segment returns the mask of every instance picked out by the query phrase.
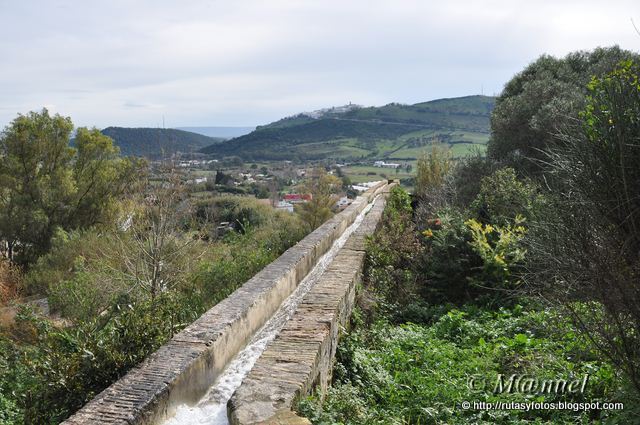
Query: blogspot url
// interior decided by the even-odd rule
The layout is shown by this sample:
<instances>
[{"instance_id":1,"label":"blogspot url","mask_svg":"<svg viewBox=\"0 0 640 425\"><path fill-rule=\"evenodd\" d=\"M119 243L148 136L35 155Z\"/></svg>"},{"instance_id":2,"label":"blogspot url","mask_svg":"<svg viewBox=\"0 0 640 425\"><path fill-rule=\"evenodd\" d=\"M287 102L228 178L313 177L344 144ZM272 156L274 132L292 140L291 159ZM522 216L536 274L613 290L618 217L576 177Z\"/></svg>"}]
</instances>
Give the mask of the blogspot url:
<instances>
[{"instance_id":1,"label":"blogspot url","mask_svg":"<svg viewBox=\"0 0 640 425\"><path fill-rule=\"evenodd\" d=\"M565 410L578 412L596 410L600 411L605 410L624 410L624 404L620 402L501 402L463 401L460 406L464 410L488 411L489 410L518 410L523 411L546 410Z\"/></svg>"}]
</instances>

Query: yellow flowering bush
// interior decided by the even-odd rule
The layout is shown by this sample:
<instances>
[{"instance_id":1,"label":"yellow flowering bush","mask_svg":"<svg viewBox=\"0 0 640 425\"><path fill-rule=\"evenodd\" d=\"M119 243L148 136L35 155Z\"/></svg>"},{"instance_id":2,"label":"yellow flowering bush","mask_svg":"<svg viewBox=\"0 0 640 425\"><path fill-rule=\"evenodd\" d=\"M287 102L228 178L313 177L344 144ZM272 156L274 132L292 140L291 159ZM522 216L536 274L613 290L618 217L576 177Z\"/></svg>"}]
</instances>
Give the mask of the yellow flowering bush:
<instances>
[{"instance_id":1,"label":"yellow flowering bush","mask_svg":"<svg viewBox=\"0 0 640 425\"><path fill-rule=\"evenodd\" d=\"M484 272L490 275L493 281L504 287L514 287L518 284L510 279L513 269L521 264L525 257L526 251L520 244L526 233L526 229L523 224L525 220L521 215L517 215L513 223L500 226L489 224L484 224L474 219L467 220L465 224L471 232L472 239L469 243L472 248L482 259Z\"/></svg>"}]
</instances>

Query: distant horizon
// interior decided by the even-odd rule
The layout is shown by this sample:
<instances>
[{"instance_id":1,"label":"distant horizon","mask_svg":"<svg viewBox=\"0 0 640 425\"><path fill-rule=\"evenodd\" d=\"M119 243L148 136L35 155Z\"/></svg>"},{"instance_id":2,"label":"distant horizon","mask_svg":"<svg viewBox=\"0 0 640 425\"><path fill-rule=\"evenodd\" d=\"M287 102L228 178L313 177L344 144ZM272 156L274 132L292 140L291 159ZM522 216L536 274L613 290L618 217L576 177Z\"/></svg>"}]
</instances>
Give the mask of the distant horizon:
<instances>
[{"instance_id":1,"label":"distant horizon","mask_svg":"<svg viewBox=\"0 0 640 425\"><path fill-rule=\"evenodd\" d=\"M113 123L105 126L87 126L79 125L74 122L74 127L94 127L103 130L109 127L138 128L157 128L176 129L183 130L189 128L217 128L221 129L226 128L230 129L251 128L255 129L260 126L265 125L283 118L294 116L298 114L312 112L323 109L348 105L350 103L357 106L365 107L379 107L395 103L399 104L412 105L422 103L426 103L441 100L479 96L490 97L497 97L498 94L489 95L485 94L471 94L469 95L440 97L432 99L411 103L394 101L379 105L367 105L356 102L349 102L341 104L329 105L319 109L298 111L291 114L282 116L272 121L256 124L258 125L174 125L168 126L165 121L164 127L162 124L162 119L159 125L151 126L131 126L121 125ZM0 124L0 129L6 127L10 122L4 124ZM59 113L63 116L70 116L59 112L53 111L49 113ZM32 111L19 112L24 114ZM73 116L70 117L73 122ZM19 116L17 112L16 117Z\"/></svg>"}]
</instances>

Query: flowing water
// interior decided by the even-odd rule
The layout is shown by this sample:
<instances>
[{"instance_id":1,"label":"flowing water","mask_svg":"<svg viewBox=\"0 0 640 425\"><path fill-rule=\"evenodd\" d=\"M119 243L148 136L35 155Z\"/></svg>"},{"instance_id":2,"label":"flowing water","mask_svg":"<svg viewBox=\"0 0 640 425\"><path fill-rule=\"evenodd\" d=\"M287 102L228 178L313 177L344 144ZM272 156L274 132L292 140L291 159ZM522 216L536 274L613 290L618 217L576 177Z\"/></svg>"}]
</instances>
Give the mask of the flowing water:
<instances>
[{"instance_id":1,"label":"flowing water","mask_svg":"<svg viewBox=\"0 0 640 425\"><path fill-rule=\"evenodd\" d=\"M319 260L314 267L293 292L281 305L277 311L253 337L246 347L235 356L199 403L194 406L182 405L178 407L174 417L166 421L164 425L228 425L226 405L231 396L251 369L270 341L272 341L295 311L302 299L315 284L350 236L359 226L367 213L376 201L374 200L358 215L354 221Z\"/></svg>"}]
</instances>

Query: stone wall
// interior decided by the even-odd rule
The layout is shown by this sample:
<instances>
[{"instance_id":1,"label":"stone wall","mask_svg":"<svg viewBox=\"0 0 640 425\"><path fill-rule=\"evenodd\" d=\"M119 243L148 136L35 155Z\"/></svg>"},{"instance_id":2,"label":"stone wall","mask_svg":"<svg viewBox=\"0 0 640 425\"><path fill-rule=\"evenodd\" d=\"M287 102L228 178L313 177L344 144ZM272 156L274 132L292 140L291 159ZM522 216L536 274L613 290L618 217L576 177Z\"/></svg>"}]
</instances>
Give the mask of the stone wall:
<instances>
[{"instance_id":1,"label":"stone wall","mask_svg":"<svg viewBox=\"0 0 640 425\"><path fill-rule=\"evenodd\" d=\"M366 236L373 233L381 218L385 202L384 197L380 197L364 219L362 223L350 237L315 286L306 294L295 313L272 342L268 346L232 397L228 405L228 414L232 425L287 423L279 418L291 411L292 406L299 397L309 394L314 387L324 393L330 381L332 367L340 331L348 322L354 302L356 286L360 280L363 263Z\"/></svg>"},{"instance_id":2,"label":"stone wall","mask_svg":"<svg viewBox=\"0 0 640 425\"><path fill-rule=\"evenodd\" d=\"M386 184L380 184L361 195L346 209L329 220L262 270L227 298L212 308L122 378L102 392L64 423L68 425L93 424L150 424L160 422L173 415L177 406L184 403L195 404L206 392L226 365L246 344L251 337L274 313L321 257L374 197L386 189Z\"/></svg>"}]
</instances>

